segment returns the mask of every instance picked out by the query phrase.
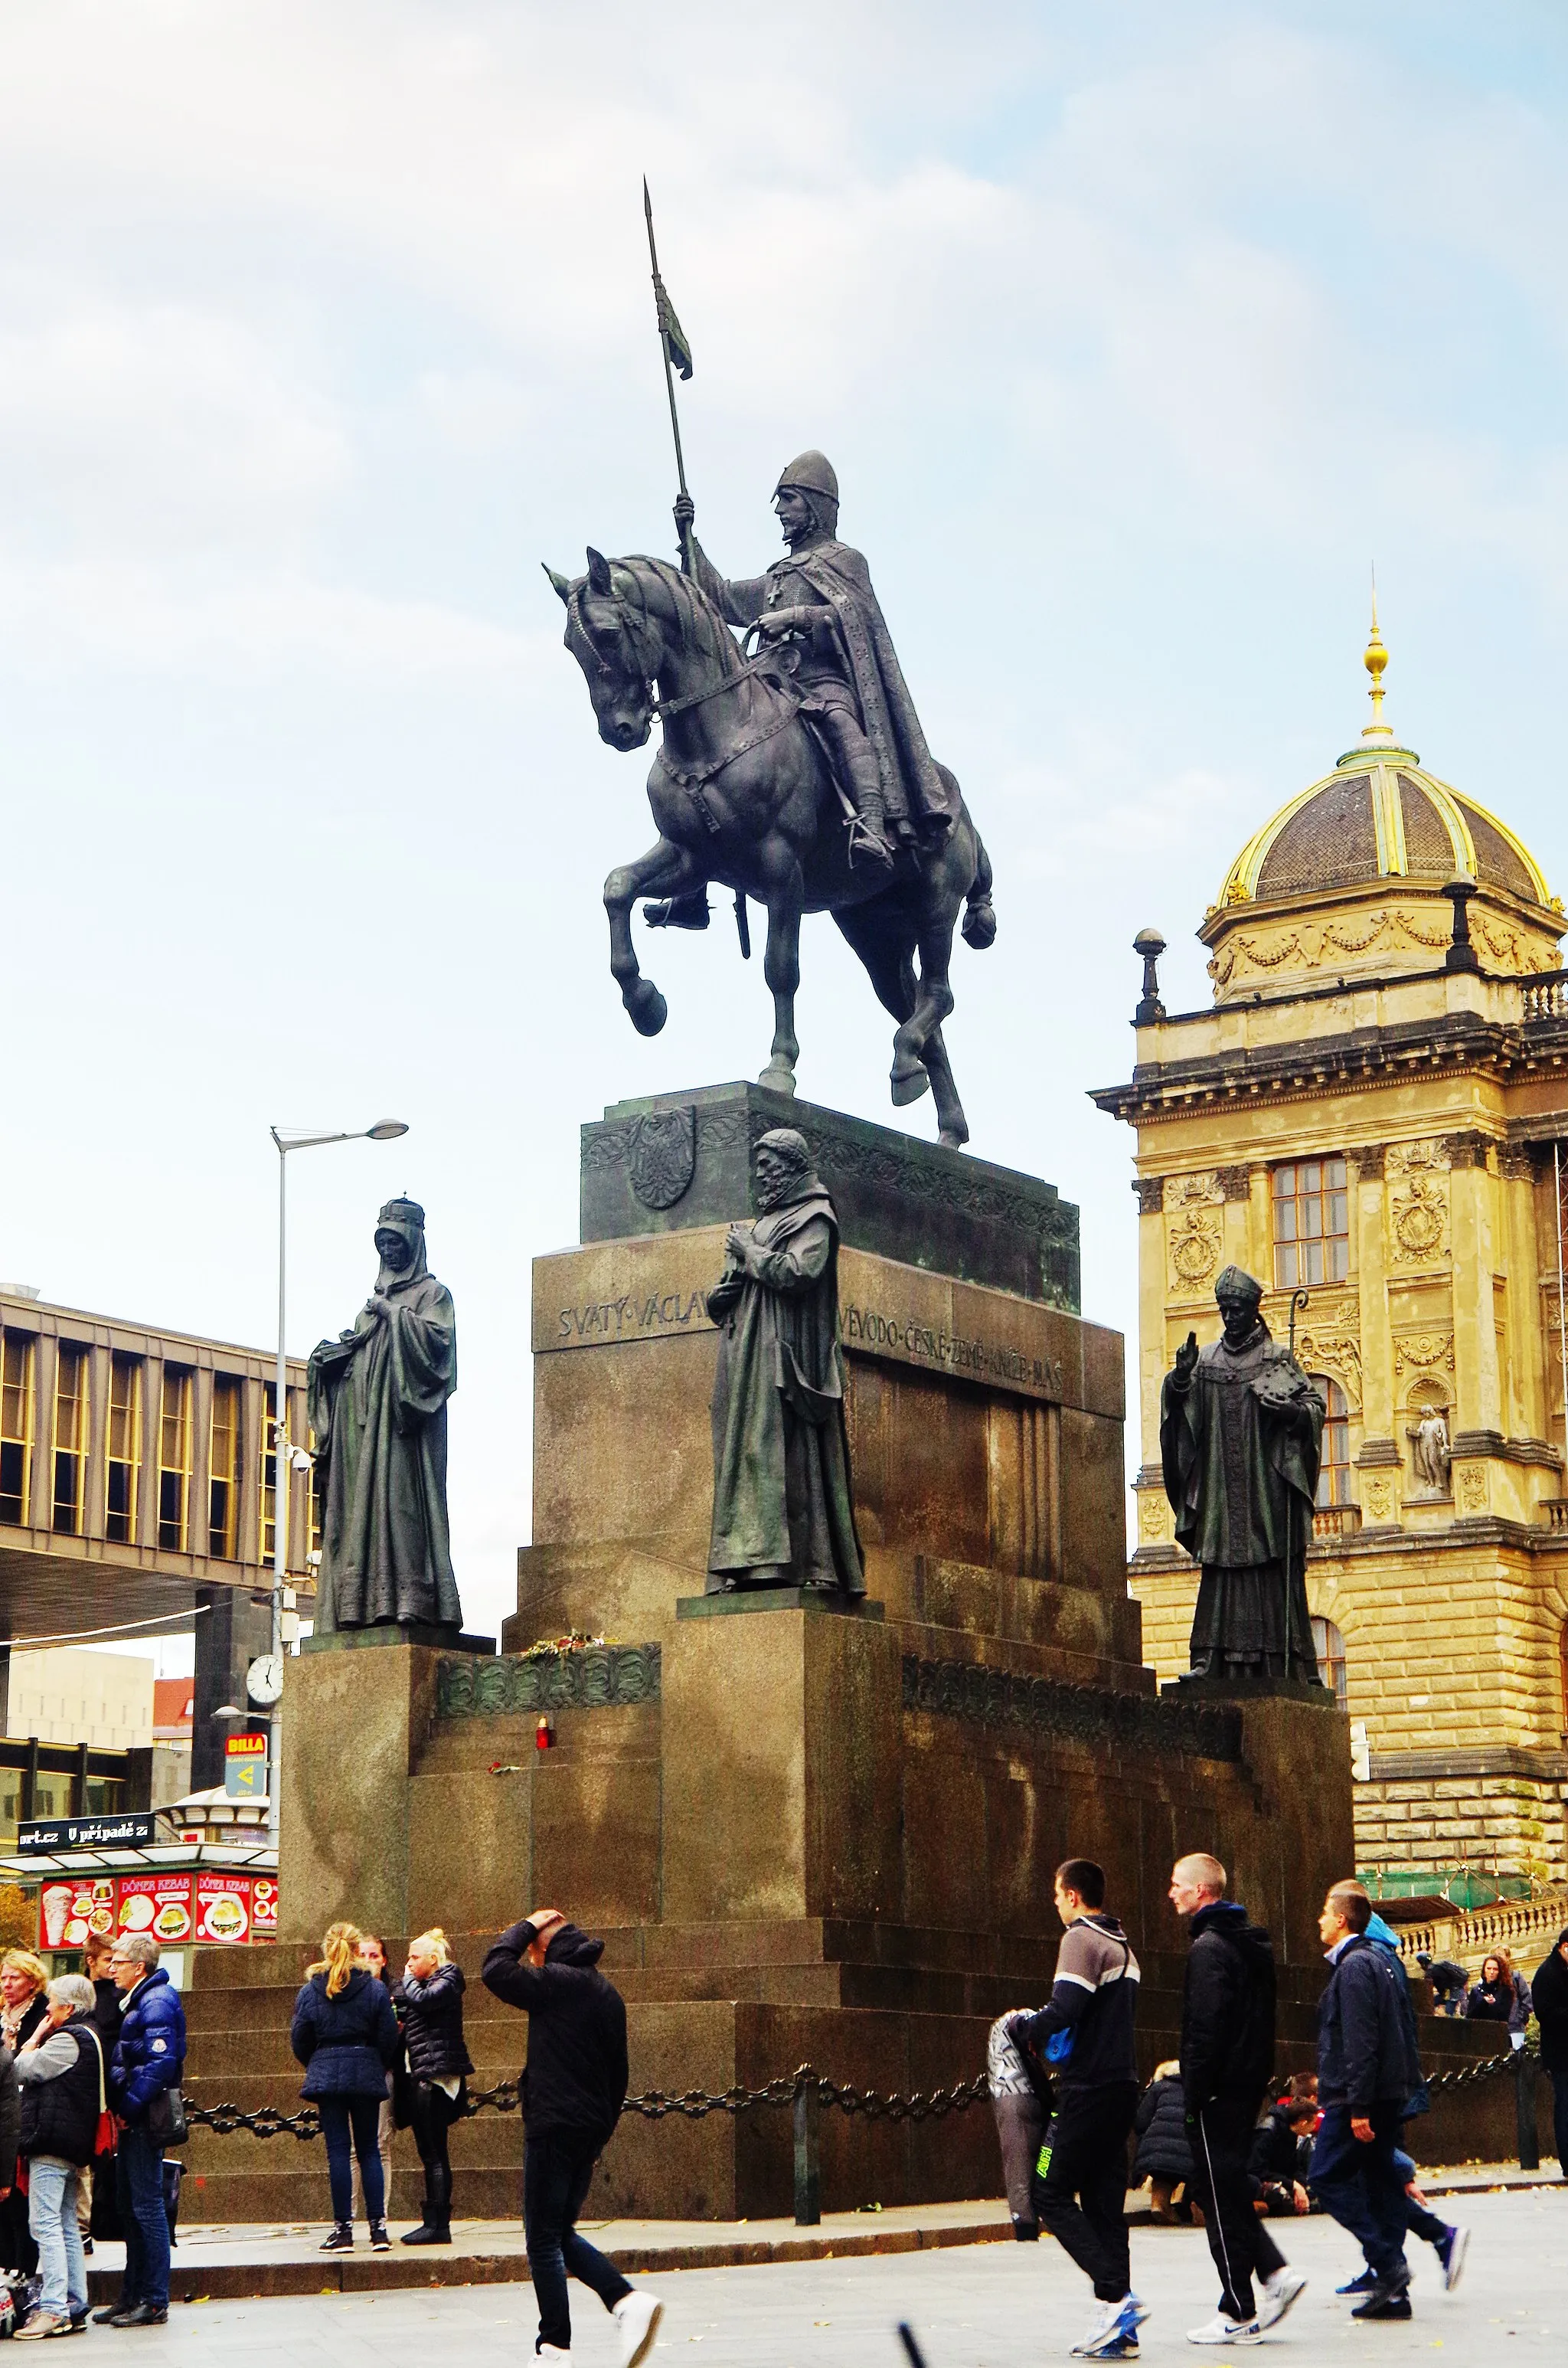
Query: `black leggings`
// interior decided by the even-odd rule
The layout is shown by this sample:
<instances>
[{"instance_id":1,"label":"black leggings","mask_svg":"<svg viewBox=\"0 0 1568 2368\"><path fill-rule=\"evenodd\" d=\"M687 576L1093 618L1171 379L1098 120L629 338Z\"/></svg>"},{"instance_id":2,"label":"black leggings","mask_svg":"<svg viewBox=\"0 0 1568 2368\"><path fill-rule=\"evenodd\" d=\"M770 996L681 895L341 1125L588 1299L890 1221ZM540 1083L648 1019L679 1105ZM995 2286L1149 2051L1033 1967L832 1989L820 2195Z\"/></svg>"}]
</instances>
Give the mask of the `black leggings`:
<instances>
[{"instance_id":1,"label":"black leggings","mask_svg":"<svg viewBox=\"0 0 1568 2368\"><path fill-rule=\"evenodd\" d=\"M425 2173L425 2218L427 2226L444 2228L449 2226L452 2180L448 2148L449 2127L462 2115L463 2091L460 2083L457 2100L449 2100L445 2090L428 2082L415 2080L411 2084L410 2125Z\"/></svg>"}]
</instances>

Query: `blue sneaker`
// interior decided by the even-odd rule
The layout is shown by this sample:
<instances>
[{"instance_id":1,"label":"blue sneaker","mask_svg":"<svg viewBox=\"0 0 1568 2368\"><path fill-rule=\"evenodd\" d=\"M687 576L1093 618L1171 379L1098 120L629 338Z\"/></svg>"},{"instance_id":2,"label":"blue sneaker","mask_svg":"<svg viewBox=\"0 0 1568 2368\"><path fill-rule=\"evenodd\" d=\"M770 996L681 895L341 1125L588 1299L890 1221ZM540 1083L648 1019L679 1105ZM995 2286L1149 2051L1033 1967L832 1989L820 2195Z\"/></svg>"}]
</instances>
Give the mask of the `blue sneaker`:
<instances>
[{"instance_id":1,"label":"blue sneaker","mask_svg":"<svg viewBox=\"0 0 1568 2368\"><path fill-rule=\"evenodd\" d=\"M1457 2226L1449 2226L1443 2237L1435 2248L1443 2269L1445 2289L1450 2293L1457 2287L1462 2273L1470 2236L1469 2229Z\"/></svg>"},{"instance_id":2,"label":"blue sneaker","mask_svg":"<svg viewBox=\"0 0 1568 2368\"><path fill-rule=\"evenodd\" d=\"M1336 2294L1340 2296L1362 2296L1373 2291L1378 2283L1374 2273L1369 2267L1352 2280L1335 2289Z\"/></svg>"}]
</instances>

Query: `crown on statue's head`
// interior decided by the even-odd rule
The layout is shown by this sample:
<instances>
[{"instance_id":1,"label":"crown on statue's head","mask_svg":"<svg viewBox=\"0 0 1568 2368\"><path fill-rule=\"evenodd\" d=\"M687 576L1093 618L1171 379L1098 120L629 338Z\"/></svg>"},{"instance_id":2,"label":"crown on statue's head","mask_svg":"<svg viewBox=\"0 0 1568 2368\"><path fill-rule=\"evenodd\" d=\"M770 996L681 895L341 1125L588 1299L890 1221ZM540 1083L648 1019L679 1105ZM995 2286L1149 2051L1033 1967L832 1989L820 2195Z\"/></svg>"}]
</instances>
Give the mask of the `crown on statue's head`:
<instances>
[{"instance_id":1,"label":"crown on statue's head","mask_svg":"<svg viewBox=\"0 0 1568 2368\"><path fill-rule=\"evenodd\" d=\"M379 1212L378 1224L406 1224L424 1229L426 1213L421 1204L403 1198L396 1198L384 1204Z\"/></svg>"}]
</instances>

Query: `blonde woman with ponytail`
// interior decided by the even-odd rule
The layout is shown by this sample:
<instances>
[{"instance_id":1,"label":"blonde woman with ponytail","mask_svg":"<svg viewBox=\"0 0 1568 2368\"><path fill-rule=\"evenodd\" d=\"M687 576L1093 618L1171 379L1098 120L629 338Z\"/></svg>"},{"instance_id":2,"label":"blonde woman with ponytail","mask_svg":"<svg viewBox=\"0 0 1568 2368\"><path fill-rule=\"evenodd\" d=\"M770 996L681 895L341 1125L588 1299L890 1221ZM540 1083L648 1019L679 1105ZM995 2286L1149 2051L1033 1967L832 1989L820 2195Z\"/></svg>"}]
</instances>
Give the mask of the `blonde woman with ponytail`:
<instances>
[{"instance_id":1,"label":"blonde woman with ponytail","mask_svg":"<svg viewBox=\"0 0 1568 2368\"><path fill-rule=\"evenodd\" d=\"M425 2173L423 2224L402 2238L404 2245L449 2244L452 2178L448 2148L449 2128L466 2111L465 2078L473 2068L465 2044L462 2021L463 1974L451 1961L444 1930L435 1927L411 1941L404 1975L392 1996L402 2027L410 2078L409 2119Z\"/></svg>"},{"instance_id":2,"label":"blonde woman with ponytail","mask_svg":"<svg viewBox=\"0 0 1568 2368\"><path fill-rule=\"evenodd\" d=\"M291 2049L307 2072L301 2094L317 2106L327 2149L334 2225L321 2249L333 2251L352 2249L352 2161L358 2158L373 2250L389 2249L383 2168L377 2142L380 2110L386 2098L386 2074L397 2059L401 2042L387 1987L358 1961L359 1930L348 1921L337 1921L324 1934L321 1959L311 1967L297 1997L291 2031Z\"/></svg>"}]
</instances>

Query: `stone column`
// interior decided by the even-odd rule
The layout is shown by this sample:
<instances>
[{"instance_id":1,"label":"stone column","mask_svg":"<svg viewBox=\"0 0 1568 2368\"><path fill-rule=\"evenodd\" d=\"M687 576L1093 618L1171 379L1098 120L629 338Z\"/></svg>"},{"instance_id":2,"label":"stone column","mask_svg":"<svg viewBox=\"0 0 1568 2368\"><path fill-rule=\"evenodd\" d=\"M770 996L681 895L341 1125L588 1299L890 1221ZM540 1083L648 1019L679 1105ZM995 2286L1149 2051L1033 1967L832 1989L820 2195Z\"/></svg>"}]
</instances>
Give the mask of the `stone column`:
<instances>
[{"instance_id":1,"label":"stone column","mask_svg":"<svg viewBox=\"0 0 1568 2368\"><path fill-rule=\"evenodd\" d=\"M1138 1547L1159 1546L1172 1542L1169 1515L1160 1478L1159 1414L1161 1387L1165 1369L1166 1317L1166 1262L1165 1224L1163 1210L1164 1178L1140 1176L1133 1185L1139 1213L1139 1411L1142 1462L1136 1485Z\"/></svg>"},{"instance_id":2,"label":"stone column","mask_svg":"<svg viewBox=\"0 0 1568 2368\"><path fill-rule=\"evenodd\" d=\"M1495 1323L1494 1277L1496 1266L1497 1229L1494 1202L1495 1186L1486 1166L1486 1138L1476 1134L1460 1134L1445 1140L1451 1161L1449 1186L1450 1251L1454 1298L1456 1380L1456 1432L1500 1432L1503 1427L1502 1394Z\"/></svg>"},{"instance_id":3,"label":"stone column","mask_svg":"<svg viewBox=\"0 0 1568 2368\"><path fill-rule=\"evenodd\" d=\"M1387 1204L1384 1177L1385 1145L1365 1144L1350 1155L1356 1167L1354 1234L1360 1333L1362 1378L1361 1441L1393 1441L1402 1453L1402 1442L1397 1440L1392 1330L1388 1289Z\"/></svg>"}]
</instances>

